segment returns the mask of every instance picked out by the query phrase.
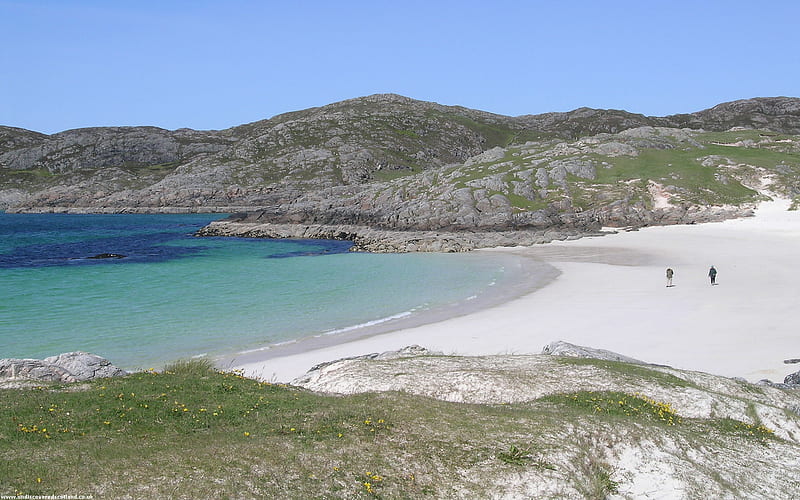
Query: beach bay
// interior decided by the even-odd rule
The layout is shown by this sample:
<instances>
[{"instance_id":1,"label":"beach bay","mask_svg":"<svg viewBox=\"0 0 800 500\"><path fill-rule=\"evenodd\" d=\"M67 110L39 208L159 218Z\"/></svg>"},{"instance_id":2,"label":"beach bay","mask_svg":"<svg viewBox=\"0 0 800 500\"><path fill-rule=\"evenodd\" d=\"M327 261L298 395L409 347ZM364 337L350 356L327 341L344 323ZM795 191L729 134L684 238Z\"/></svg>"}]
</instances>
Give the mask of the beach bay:
<instances>
[{"instance_id":1,"label":"beach bay","mask_svg":"<svg viewBox=\"0 0 800 500\"><path fill-rule=\"evenodd\" d=\"M766 379L779 382L797 366L784 364L782 360L800 357L800 340L795 329L799 319L796 299L800 294L800 274L794 264L800 248L800 212L789 210L790 200L778 199L761 204L753 217L728 220L720 223L650 227L611 235L523 247L482 250L476 253L515 255L549 263L561 271L557 278L546 286L499 305L476 312L368 338L274 358L242 361L234 367L253 377L290 381L315 365L330 360L392 350L415 344L447 354L476 356L500 354L538 354L546 344L558 340L617 352L647 362L755 381ZM711 264L718 268L717 286L711 286L707 274ZM669 266L675 270L674 287L666 287L665 271Z\"/></svg>"},{"instance_id":2,"label":"beach bay","mask_svg":"<svg viewBox=\"0 0 800 500\"><path fill-rule=\"evenodd\" d=\"M324 339L327 343L413 324L486 307L540 285L556 275L551 267L514 256L471 254L400 254L378 255L348 252L349 242L192 237L194 231L222 215L112 215L0 214L0 288L5 296L0 306L0 357L39 358L76 350L96 353L127 369L157 368L172 360L202 356L237 359L243 351L262 353L278 345L305 346L299 339ZM105 254L124 256L120 258L91 258Z\"/></svg>"}]
</instances>

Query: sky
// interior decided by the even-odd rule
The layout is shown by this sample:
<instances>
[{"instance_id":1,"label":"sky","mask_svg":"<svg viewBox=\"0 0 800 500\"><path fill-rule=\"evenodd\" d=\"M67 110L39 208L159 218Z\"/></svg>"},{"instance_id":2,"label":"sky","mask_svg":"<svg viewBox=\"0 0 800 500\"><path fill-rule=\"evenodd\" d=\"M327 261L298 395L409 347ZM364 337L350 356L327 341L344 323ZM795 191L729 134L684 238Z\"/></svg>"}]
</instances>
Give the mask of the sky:
<instances>
[{"instance_id":1,"label":"sky","mask_svg":"<svg viewBox=\"0 0 800 500\"><path fill-rule=\"evenodd\" d=\"M222 129L293 111L377 93L394 93L421 100L468 107L511 116L570 110L580 107L619 109L655 116L698 111L726 101L763 96L800 96L800 1L674 1L484 0L327 1L165 0L0 0L0 124L50 133L81 127L149 125L165 128Z\"/></svg>"}]
</instances>

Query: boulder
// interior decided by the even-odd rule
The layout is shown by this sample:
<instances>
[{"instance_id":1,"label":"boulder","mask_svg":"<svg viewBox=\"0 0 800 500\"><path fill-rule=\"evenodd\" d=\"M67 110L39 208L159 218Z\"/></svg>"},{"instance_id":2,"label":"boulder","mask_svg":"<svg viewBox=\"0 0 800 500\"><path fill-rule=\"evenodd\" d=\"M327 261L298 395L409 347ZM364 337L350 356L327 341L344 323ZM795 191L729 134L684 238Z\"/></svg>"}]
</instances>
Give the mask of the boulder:
<instances>
[{"instance_id":1,"label":"boulder","mask_svg":"<svg viewBox=\"0 0 800 500\"><path fill-rule=\"evenodd\" d=\"M561 341L554 341L544 347L541 354L560 356L565 356L596 359L622 362L634 364L649 364L642 361L615 353L611 351L576 345Z\"/></svg>"},{"instance_id":2,"label":"boulder","mask_svg":"<svg viewBox=\"0 0 800 500\"><path fill-rule=\"evenodd\" d=\"M127 375L127 372L113 365L106 359L93 354L77 351L50 357L43 360L33 359L0 359L0 378L13 379L27 379L68 383L93 379Z\"/></svg>"},{"instance_id":3,"label":"boulder","mask_svg":"<svg viewBox=\"0 0 800 500\"><path fill-rule=\"evenodd\" d=\"M800 371L793 373L786 376L784 380L784 384L800 386Z\"/></svg>"},{"instance_id":4,"label":"boulder","mask_svg":"<svg viewBox=\"0 0 800 500\"><path fill-rule=\"evenodd\" d=\"M23 379L56 382L69 383L78 381L78 379L65 369L39 359L0 359L0 379Z\"/></svg>"},{"instance_id":5,"label":"boulder","mask_svg":"<svg viewBox=\"0 0 800 500\"><path fill-rule=\"evenodd\" d=\"M388 360L418 356L433 355L442 355L438 352L433 352L419 345L410 345L395 351L388 351L381 353L372 353L364 355L343 358L318 364L310 368L308 372L292 381L292 385L303 386L321 378L325 373L327 369L346 362L369 360Z\"/></svg>"},{"instance_id":6,"label":"boulder","mask_svg":"<svg viewBox=\"0 0 800 500\"><path fill-rule=\"evenodd\" d=\"M69 371L79 380L88 380L96 378L103 378L119 376L125 376L127 372L115 366L108 360L97 355L80 351L76 351L45 358L44 361Z\"/></svg>"}]
</instances>

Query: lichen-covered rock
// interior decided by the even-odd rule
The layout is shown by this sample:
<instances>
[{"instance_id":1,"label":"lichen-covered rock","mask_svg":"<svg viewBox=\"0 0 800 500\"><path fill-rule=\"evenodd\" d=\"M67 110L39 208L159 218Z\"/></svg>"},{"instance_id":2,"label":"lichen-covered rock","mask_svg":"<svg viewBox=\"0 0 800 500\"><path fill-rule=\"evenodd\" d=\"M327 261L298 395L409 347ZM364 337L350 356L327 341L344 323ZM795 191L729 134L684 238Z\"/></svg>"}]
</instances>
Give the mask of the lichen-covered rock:
<instances>
[{"instance_id":1,"label":"lichen-covered rock","mask_svg":"<svg viewBox=\"0 0 800 500\"><path fill-rule=\"evenodd\" d=\"M10 359L0 359L0 378L5 379L22 379L69 383L78 381L79 380L66 369L38 359Z\"/></svg>"},{"instance_id":2,"label":"lichen-covered rock","mask_svg":"<svg viewBox=\"0 0 800 500\"><path fill-rule=\"evenodd\" d=\"M800 386L800 371L793 373L786 376L784 380L784 384L795 385Z\"/></svg>"},{"instance_id":3,"label":"lichen-covered rock","mask_svg":"<svg viewBox=\"0 0 800 500\"><path fill-rule=\"evenodd\" d=\"M122 376L128 373L117 367L104 358L93 354L77 351L47 358L43 360L35 359L0 359L0 379L23 380L34 380L67 383L109 377Z\"/></svg>"},{"instance_id":4,"label":"lichen-covered rock","mask_svg":"<svg viewBox=\"0 0 800 500\"><path fill-rule=\"evenodd\" d=\"M599 349L577 345L562 341L554 341L545 346L542 351L543 354L558 356L565 356L615 361L637 364L646 364L645 362L603 349Z\"/></svg>"},{"instance_id":5,"label":"lichen-covered rock","mask_svg":"<svg viewBox=\"0 0 800 500\"><path fill-rule=\"evenodd\" d=\"M108 360L97 355L80 351L76 351L45 358L44 361L67 370L78 380L88 380L96 378L103 378L121 376L125 376L127 372L115 366Z\"/></svg>"},{"instance_id":6,"label":"lichen-covered rock","mask_svg":"<svg viewBox=\"0 0 800 500\"><path fill-rule=\"evenodd\" d=\"M314 366L305 374L293 381L292 384L300 386L309 385L324 376L326 372L326 368L346 362L351 361L376 360L389 360L409 357L429 355L440 355L441 353L429 351L428 349L418 345L410 345L395 351L388 351L380 353L373 353L330 361L321 363Z\"/></svg>"}]
</instances>

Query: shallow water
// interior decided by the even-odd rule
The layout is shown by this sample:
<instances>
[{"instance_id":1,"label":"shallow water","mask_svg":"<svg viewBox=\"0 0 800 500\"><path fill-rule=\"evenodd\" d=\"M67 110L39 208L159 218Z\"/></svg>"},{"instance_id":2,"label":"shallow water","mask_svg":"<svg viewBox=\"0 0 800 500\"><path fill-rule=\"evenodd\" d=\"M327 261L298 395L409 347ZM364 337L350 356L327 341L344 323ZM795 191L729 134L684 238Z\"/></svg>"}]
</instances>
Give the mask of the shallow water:
<instances>
[{"instance_id":1,"label":"shallow water","mask_svg":"<svg viewBox=\"0 0 800 500\"><path fill-rule=\"evenodd\" d=\"M0 356L41 358L75 349L97 353L128 369L158 367L170 360L201 355L225 355L317 335L334 333L480 299L520 279L515 275L519 258L505 255L469 254L369 254L348 252L348 242L192 237L193 232L221 215L108 215L0 214ZM120 254L125 258L89 259L103 253Z\"/></svg>"}]
</instances>

